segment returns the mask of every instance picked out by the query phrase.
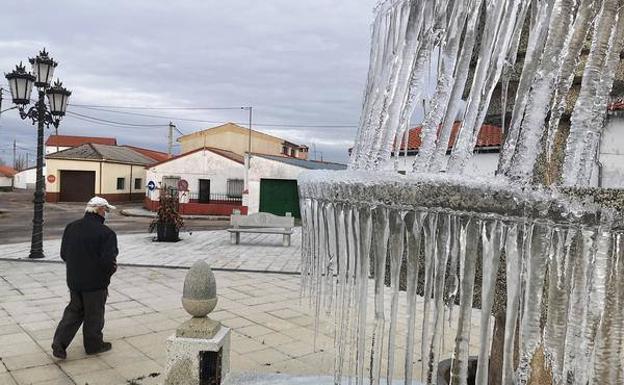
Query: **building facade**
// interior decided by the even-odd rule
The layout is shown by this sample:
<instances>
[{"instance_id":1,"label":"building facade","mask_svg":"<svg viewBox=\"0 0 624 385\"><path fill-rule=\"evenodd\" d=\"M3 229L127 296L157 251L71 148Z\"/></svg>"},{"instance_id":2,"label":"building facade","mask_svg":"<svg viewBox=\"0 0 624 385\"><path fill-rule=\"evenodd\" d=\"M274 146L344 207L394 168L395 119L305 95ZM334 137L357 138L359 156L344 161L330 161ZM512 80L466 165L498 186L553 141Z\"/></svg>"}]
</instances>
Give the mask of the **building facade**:
<instances>
[{"instance_id":1,"label":"building facade","mask_svg":"<svg viewBox=\"0 0 624 385\"><path fill-rule=\"evenodd\" d=\"M29 168L22 170L18 172L14 175L14 188L19 189L35 189L36 177L36 167L34 166ZM45 167L44 169L44 175L45 173Z\"/></svg>"},{"instance_id":2,"label":"building facade","mask_svg":"<svg viewBox=\"0 0 624 385\"><path fill-rule=\"evenodd\" d=\"M172 191L180 197L180 211L184 214L230 215L235 208L246 214L246 208L242 206L242 198L244 175L244 161L242 156L229 151L212 148L201 148L148 166L146 172L146 183L155 187L146 191L144 205L148 210L157 210L161 192L165 189Z\"/></svg>"},{"instance_id":3,"label":"building facade","mask_svg":"<svg viewBox=\"0 0 624 385\"><path fill-rule=\"evenodd\" d=\"M260 153L269 155L284 156L300 159L308 159L308 147L304 145L299 145L278 137L254 130L250 130L233 123L226 123L226 124L185 135L178 138L181 148L181 153L185 153L203 148L217 148L229 151L242 156L247 152Z\"/></svg>"},{"instance_id":4,"label":"building facade","mask_svg":"<svg viewBox=\"0 0 624 385\"><path fill-rule=\"evenodd\" d=\"M95 195L100 196L112 202L143 201L145 194L145 166L157 161L127 147L113 146L89 143L52 154L46 156L46 201L51 202L85 202Z\"/></svg>"},{"instance_id":5,"label":"building facade","mask_svg":"<svg viewBox=\"0 0 624 385\"><path fill-rule=\"evenodd\" d=\"M13 168L6 166L0 166L0 190L11 190L14 186L14 176L16 172Z\"/></svg>"},{"instance_id":6,"label":"building facade","mask_svg":"<svg viewBox=\"0 0 624 385\"><path fill-rule=\"evenodd\" d=\"M298 218L300 217L297 179L302 172L313 170L346 170L346 165L336 163L304 160L284 157L260 154L252 154L249 158L249 189L244 201L250 213L266 212L278 215L283 215L287 212Z\"/></svg>"}]
</instances>

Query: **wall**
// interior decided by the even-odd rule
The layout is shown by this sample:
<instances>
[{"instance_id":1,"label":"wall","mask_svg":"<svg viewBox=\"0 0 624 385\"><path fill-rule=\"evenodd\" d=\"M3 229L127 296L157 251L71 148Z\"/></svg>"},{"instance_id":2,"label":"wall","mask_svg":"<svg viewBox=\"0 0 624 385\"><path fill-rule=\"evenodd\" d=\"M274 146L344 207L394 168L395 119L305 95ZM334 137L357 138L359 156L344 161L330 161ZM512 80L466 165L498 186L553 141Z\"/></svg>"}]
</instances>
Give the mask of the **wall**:
<instances>
[{"instance_id":1,"label":"wall","mask_svg":"<svg viewBox=\"0 0 624 385\"><path fill-rule=\"evenodd\" d=\"M602 173L598 172L598 168L594 169L593 180L592 186L596 186L600 183L600 187L611 188L624 188L624 112L617 115L610 115L603 133L600 151L600 162L602 165ZM598 176L601 174L601 182L598 181Z\"/></svg>"},{"instance_id":2,"label":"wall","mask_svg":"<svg viewBox=\"0 0 624 385\"><path fill-rule=\"evenodd\" d=\"M34 189L36 181L36 168L31 168L17 173L14 177L14 187L18 189ZM44 169L44 176L45 174L45 167Z\"/></svg>"},{"instance_id":3,"label":"wall","mask_svg":"<svg viewBox=\"0 0 624 385\"><path fill-rule=\"evenodd\" d=\"M47 146L46 144L45 149L45 153L46 155L51 154L57 152L57 146ZM59 146L58 149L58 151L63 151L63 150L71 148L72 147L67 147Z\"/></svg>"},{"instance_id":4,"label":"wall","mask_svg":"<svg viewBox=\"0 0 624 385\"><path fill-rule=\"evenodd\" d=\"M62 170L91 171L95 171L95 194L113 202L120 202L134 200L142 200L145 193L145 167L138 165L132 165L111 163L95 161L88 161L57 159L47 159L46 162L47 171L45 175L47 200L51 202L58 201L60 192L60 178ZM117 190L117 179L122 177L126 179L125 188L121 190ZM134 187L134 178L142 178L142 187L137 190ZM57 178L54 183L50 183L47 179L48 175L53 175ZM100 166L102 174L100 178ZM130 178L132 173L132 181Z\"/></svg>"},{"instance_id":5,"label":"wall","mask_svg":"<svg viewBox=\"0 0 624 385\"><path fill-rule=\"evenodd\" d=\"M8 177L4 176L0 176L0 188L4 189L13 187L13 178Z\"/></svg>"},{"instance_id":6,"label":"wall","mask_svg":"<svg viewBox=\"0 0 624 385\"><path fill-rule=\"evenodd\" d=\"M499 153L476 153L471 159L468 164L466 170L466 175L476 175L483 176L494 175L497 168ZM398 170L401 171L412 170L412 164L416 157L414 156L408 156L399 158ZM389 163L386 169L392 169L394 163ZM447 162L450 156L446 156Z\"/></svg>"},{"instance_id":7,"label":"wall","mask_svg":"<svg viewBox=\"0 0 624 385\"><path fill-rule=\"evenodd\" d=\"M259 212L260 196L260 179L281 179L296 180L301 172L307 171L306 169L256 156L250 156L249 182L248 186L249 192L243 202L249 209L249 213L255 213Z\"/></svg>"},{"instance_id":8,"label":"wall","mask_svg":"<svg viewBox=\"0 0 624 385\"><path fill-rule=\"evenodd\" d=\"M223 194L227 193L227 179L244 179L244 165L207 150L203 150L177 158L155 166L148 169L146 173L146 183L153 180L158 188L164 177L171 176L178 176L189 183L189 192L196 195L199 191L199 179L210 179L210 193ZM147 192L148 197L153 200L159 200L159 194L158 189L151 192Z\"/></svg>"},{"instance_id":9,"label":"wall","mask_svg":"<svg viewBox=\"0 0 624 385\"><path fill-rule=\"evenodd\" d=\"M248 151L249 143L249 131L231 126L213 129L180 139L182 154L190 151L205 147L213 147L231 151L242 156ZM251 148L252 152L279 155L282 149L281 145L282 141L278 138L253 131Z\"/></svg>"}]
</instances>

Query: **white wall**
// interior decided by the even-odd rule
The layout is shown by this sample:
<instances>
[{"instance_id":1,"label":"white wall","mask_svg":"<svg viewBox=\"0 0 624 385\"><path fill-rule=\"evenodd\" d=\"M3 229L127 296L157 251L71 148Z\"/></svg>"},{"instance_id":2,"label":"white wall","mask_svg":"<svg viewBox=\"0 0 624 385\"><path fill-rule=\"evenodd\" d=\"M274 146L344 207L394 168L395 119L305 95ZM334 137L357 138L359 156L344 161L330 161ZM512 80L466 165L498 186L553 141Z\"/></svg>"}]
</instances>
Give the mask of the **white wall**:
<instances>
[{"instance_id":1,"label":"white wall","mask_svg":"<svg viewBox=\"0 0 624 385\"><path fill-rule=\"evenodd\" d=\"M45 146L45 153L46 155L51 154L57 152L57 147L55 146ZM66 149L68 149L71 147L67 147L59 146L58 149L58 151L62 151Z\"/></svg>"},{"instance_id":2,"label":"white wall","mask_svg":"<svg viewBox=\"0 0 624 385\"><path fill-rule=\"evenodd\" d=\"M468 164L465 171L467 175L489 176L488 175L494 176L496 169L497 169L499 153L476 153L471 159ZM408 156L399 158L398 169L400 171L412 170L412 164L416 157L414 156ZM388 165L388 169L393 169L393 164L391 161ZM446 156L446 160L447 162L450 156Z\"/></svg>"},{"instance_id":3,"label":"white wall","mask_svg":"<svg viewBox=\"0 0 624 385\"><path fill-rule=\"evenodd\" d=\"M185 180L189 183L189 190L191 194L197 194L199 191L199 179L210 179L210 193L224 194L227 193L227 179L244 179L244 165L207 150L202 150L191 154L171 160L148 169L146 175L146 184L150 181L154 181L159 188L163 177L172 176L177 176ZM158 189L151 192L147 191L147 195L153 200L158 200L159 194Z\"/></svg>"},{"instance_id":4,"label":"white wall","mask_svg":"<svg viewBox=\"0 0 624 385\"><path fill-rule=\"evenodd\" d=\"M0 187L4 188L5 187L12 187L13 185L13 178L8 177L4 176L0 176Z\"/></svg>"},{"instance_id":5,"label":"white wall","mask_svg":"<svg viewBox=\"0 0 624 385\"><path fill-rule=\"evenodd\" d=\"M248 214L259 212L260 190L260 179L279 179L296 180L301 172L307 171L306 169L276 161L252 155L250 159L249 182L248 187L250 192L242 204L248 206Z\"/></svg>"},{"instance_id":6,"label":"white wall","mask_svg":"<svg viewBox=\"0 0 624 385\"><path fill-rule=\"evenodd\" d=\"M601 186L607 188L624 188L624 113L618 116L614 115L610 115L603 133L600 151L600 162L602 165L601 182L598 182L598 172L597 167L594 171L592 178L593 185L600 183Z\"/></svg>"},{"instance_id":7,"label":"white wall","mask_svg":"<svg viewBox=\"0 0 624 385\"><path fill-rule=\"evenodd\" d=\"M34 189L36 181L36 168L32 168L30 169L24 170L15 174L14 179L14 187L18 189L25 189L29 188ZM46 175L44 167L44 176Z\"/></svg>"}]
</instances>

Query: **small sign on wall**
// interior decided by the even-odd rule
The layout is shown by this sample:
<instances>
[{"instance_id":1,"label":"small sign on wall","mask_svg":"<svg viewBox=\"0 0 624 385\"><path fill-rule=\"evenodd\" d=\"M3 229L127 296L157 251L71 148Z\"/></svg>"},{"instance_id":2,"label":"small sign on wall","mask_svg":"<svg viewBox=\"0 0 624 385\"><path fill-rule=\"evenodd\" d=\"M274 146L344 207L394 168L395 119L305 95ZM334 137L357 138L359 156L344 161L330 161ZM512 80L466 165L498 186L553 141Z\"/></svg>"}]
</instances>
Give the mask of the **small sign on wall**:
<instances>
[{"instance_id":1,"label":"small sign on wall","mask_svg":"<svg viewBox=\"0 0 624 385\"><path fill-rule=\"evenodd\" d=\"M56 179L55 175L48 175L47 178L48 183L55 183Z\"/></svg>"},{"instance_id":2,"label":"small sign on wall","mask_svg":"<svg viewBox=\"0 0 624 385\"><path fill-rule=\"evenodd\" d=\"M153 191L156 187L156 185L154 181L150 181L147 183L147 187L149 191Z\"/></svg>"}]
</instances>

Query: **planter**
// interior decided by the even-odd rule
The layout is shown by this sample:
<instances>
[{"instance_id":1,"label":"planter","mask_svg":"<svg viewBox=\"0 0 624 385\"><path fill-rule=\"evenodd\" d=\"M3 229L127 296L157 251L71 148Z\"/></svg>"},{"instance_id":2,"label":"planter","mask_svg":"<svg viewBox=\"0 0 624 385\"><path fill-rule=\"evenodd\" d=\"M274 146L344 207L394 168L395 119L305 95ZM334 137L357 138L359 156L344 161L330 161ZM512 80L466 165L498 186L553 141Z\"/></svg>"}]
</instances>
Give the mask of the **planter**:
<instances>
[{"instance_id":1,"label":"planter","mask_svg":"<svg viewBox=\"0 0 624 385\"><path fill-rule=\"evenodd\" d=\"M451 371L452 359L448 359L440 362L438 366L438 374L437 385L446 385L450 384L450 377ZM467 385L475 385L475 380L478 360L477 357L472 356L469 357Z\"/></svg>"},{"instance_id":2,"label":"planter","mask_svg":"<svg viewBox=\"0 0 624 385\"><path fill-rule=\"evenodd\" d=\"M174 224L168 223L157 223L157 240L160 242L175 242L179 241L179 230Z\"/></svg>"}]
</instances>

